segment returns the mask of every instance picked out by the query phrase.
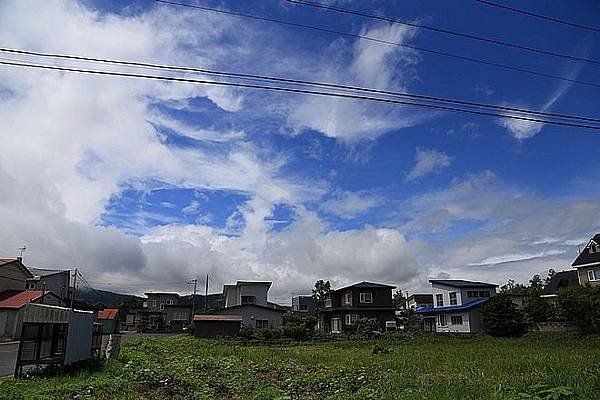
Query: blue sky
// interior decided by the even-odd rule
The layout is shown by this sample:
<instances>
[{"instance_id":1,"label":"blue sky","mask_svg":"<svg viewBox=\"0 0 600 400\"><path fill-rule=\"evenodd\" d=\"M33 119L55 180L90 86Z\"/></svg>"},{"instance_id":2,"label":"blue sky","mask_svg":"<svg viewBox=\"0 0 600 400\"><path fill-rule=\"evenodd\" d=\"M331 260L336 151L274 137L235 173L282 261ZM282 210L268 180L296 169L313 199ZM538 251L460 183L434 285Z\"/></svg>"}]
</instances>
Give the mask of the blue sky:
<instances>
[{"instance_id":1,"label":"blue sky","mask_svg":"<svg viewBox=\"0 0 600 400\"><path fill-rule=\"evenodd\" d=\"M96 286L133 292L159 285L161 290L187 290L184 281L210 272L216 288L235 279L274 279L273 296L280 299L309 290L316 278L331 279L336 286L360 280L386 281L409 291L425 290L428 277L445 276L504 282L511 277L522 281L549 268L566 269L576 254L576 246L598 231L600 169L597 162L600 135L590 130L515 122L508 125L497 118L430 111L416 108L295 95L18 70L2 67L0 89L1 135L0 174L4 219L14 225L0 232L0 250L8 256L26 242L31 263L47 266L79 265ZM0 31L4 47L181 65L355 85L595 117L599 88L550 79L363 40L146 1L54 2L41 9L35 25L27 19L36 2L5 1L0 7ZM599 84L597 66L425 31L271 0L261 1L193 3L353 33ZM599 35L466 1L451 1L360 2L338 1L330 4L591 59L600 59ZM520 3L504 3L594 27L600 12L592 1ZM32 198L26 202L17 200L24 191Z\"/></svg>"}]
</instances>

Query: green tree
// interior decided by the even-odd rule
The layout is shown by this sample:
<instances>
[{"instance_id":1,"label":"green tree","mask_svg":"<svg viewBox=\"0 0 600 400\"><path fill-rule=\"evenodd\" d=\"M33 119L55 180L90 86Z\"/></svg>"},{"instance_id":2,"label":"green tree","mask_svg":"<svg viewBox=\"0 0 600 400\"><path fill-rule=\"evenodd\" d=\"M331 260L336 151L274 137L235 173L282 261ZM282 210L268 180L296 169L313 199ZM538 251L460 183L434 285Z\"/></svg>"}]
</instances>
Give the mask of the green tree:
<instances>
[{"instance_id":1,"label":"green tree","mask_svg":"<svg viewBox=\"0 0 600 400\"><path fill-rule=\"evenodd\" d=\"M527 292L528 288L525 284L518 283L513 279L509 279L507 283L505 285L501 286L500 291L501 293L514 294L521 294L525 295Z\"/></svg>"},{"instance_id":2,"label":"green tree","mask_svg":"<svg viewBox=\"0 0 600 400\"><path fill-rule=\"evenodd\" d=\"M406 304L406 299L402 292L403 291L399 289L398 288L393 295L392 300L394 307L399 310L404 308Z\"/></svg>"},{"instance_id":3,"label":"green tree","mask_svg":"<svg viewBox=\"0 0 600 400\"><path fill-rule=\"evenodd\" d=\"M523 314L512 302L508 294L500 293L487 301L481 309L483 322L490 335L504 337L517 337L522 335L525 331L525 326Z\"/></svg>"},{"instance_id":4,"label":"green tree","mask_svg":"<svg viewBox=\"0 0 600 400\"><path fill-rule=\"evenodd\" d=\"M539 274L535 274L530 280L529 282L529 286L532 291L540 293L543 289L544 285L544 281L542 279Z\"/></svg>"},{"instance_id":5,"label":"green tree","mask_svg":"<svg viewBox=\"0 0 600 400\"><path fill-rule=\"evenodd\" d=\"M318 280L315 284L315 286L312 291L312 295L315 300L317 308L317 312L324 308L325 297L331 292L331 286L329 281Z\"/></svg>"}]
</instances>

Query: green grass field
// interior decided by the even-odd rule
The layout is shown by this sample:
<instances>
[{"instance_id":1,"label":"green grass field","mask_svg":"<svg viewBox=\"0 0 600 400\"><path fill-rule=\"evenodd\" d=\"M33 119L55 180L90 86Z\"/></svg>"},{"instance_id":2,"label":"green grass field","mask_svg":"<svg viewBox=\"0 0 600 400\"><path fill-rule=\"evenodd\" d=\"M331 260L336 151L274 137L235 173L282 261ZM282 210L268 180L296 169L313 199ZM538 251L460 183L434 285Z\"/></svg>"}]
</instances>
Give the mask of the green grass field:
<instances>
[{"instance_id":1,"label":"green grass field","mask_svg":"<svg viewBox=\"0 0 600 400\"><path fill-rule=\"evenodd\" d=\"M531 335L518 339L498 339L483 335L470 337L422 336L402 341L345 341L284 345L255 345L231 341L199 340L188 337L138 339L124 347L119 360L92 370L81 371L73 376L27 380L4 380L0 385L0 399L300 399L600 399L600 336L554 335ZM390 353L374 354L373 350L377 345L389 349Z\"/></svg>"}]
</instances>

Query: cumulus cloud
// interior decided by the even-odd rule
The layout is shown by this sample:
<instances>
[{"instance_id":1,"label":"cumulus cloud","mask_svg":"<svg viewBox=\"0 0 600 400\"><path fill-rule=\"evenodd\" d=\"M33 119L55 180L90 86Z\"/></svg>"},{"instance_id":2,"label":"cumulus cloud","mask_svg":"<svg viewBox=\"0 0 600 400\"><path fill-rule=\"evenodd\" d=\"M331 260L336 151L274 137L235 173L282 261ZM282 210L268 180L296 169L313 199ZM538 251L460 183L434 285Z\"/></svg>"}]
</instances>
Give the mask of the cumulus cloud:
<instances>
[{"instance_id":1,"label":"cumulus cloud","mask_svg":"<svg viewBox=\"0 0 600 400\"><path fill-rule=\"evenodd\" d=\"M407 178L408 181L415 181L425 176L433 173L437 173L450 165L453 158L440 151L433 149L418 148L416 154L415 159L416 163L412 170L408 173Z\"/></svg>"}]
</instances>

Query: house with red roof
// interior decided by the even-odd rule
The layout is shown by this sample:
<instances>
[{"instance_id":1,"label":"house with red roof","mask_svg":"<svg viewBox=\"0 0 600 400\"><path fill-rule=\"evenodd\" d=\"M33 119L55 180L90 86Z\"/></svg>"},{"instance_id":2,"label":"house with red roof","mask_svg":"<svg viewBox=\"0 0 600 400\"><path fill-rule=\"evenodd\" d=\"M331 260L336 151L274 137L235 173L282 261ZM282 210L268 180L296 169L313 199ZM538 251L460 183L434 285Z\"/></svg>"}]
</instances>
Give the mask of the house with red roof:
<instances>
[{"instance_id":1,"label":"house with red roof","mask_svg":"<svg viewBox=\"0 0 600 400\"><path fill-rule=\"evenodd\" d=\"M23 310L26 305L31 303L40 304L54 305L58 306L62 305L61 299L49 291L44 292L35 290L6 290L0 294L0 335L9 338L19 338L21 333L23 314Z\"/></svg>"},{"instance_id":2,"label":"house with red roof","mask_svg":"<svg viewBox=\"0 0 600 400\"><path fill-rule=\"evenodd\" d=\"M102 324L102 334L109 334L118 333L120 328L120 324L119 309L105 309L98 311L97 318L98 322Z\"/></svg>"}]
</instances>

